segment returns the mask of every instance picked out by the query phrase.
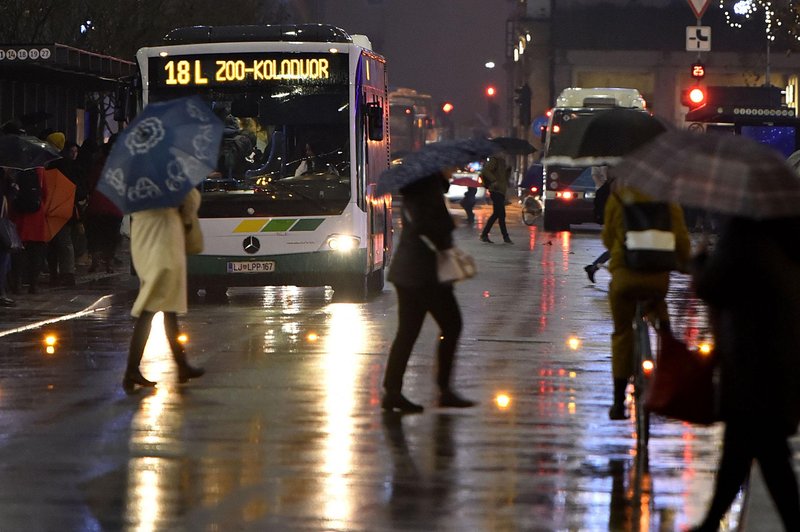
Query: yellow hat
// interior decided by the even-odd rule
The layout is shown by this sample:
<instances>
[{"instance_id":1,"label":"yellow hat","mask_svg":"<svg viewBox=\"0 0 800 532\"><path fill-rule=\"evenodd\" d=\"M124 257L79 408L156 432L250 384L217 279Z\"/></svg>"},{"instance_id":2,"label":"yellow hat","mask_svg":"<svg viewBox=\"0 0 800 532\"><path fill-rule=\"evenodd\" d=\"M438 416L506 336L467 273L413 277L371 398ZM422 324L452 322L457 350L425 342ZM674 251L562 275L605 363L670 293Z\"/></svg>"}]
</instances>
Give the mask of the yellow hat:
<instances>
[{"instance_id":1,"label":"yellow hat","mask_svg":"<svg viewBox=\"0 0 800 532\"><path fill-rule=\"evenodd\" d=\"M46 141L56 147L59 151L63 150L65 143L65 137L64 133L60 132L54 132L46 137Z\"/></svg>"}]
</instances>

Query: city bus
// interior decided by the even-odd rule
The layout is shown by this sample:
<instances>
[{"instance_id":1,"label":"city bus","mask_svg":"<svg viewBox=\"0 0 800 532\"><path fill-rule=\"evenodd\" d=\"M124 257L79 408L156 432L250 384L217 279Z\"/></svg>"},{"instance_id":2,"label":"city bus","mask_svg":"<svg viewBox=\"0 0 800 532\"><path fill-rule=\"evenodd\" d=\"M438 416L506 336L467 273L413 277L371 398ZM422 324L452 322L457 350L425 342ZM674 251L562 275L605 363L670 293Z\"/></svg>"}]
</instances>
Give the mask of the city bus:
<instances>
[{"instance_id":1,"label":"city bus","mask_svg":"<svg viewBox=\"0 0 800 532\"><path fill-rule=\"evenodd\" d=\"M570 230L570 224L594 223L594 196L597 185L592 178L592 168L565 164L558 160L558 133L572 122L612 108L626 108L646 110L645 100L637 89L623 88L566 88L557 98L555 107L550 111L547 127L543 131L543 178L542 182L543 226L546 231Z\"/></svg>"},{"instance_id":2,"label":"city bus","mask_svg":"<svg viewBox=\"0 0 800 532\"><path fill-rule=\"evenodd\" d=\"M392 250L391 196L375 194L378 177L389 165L389 111L386 60L372 50L368 39L329 25L297 25L229 26L176 28L167 34L162 45L142 48L136 54L141 77L142 103L199 94L226 124L216 171L201 184L202 204L199 215L204 239L204 252L187 258L190 294L204 289L207 297L223 297L229 287L281 285L333 287L335 299L361 301L383 289L384 271Z\"/></svg>"},{"instance_id":3,"label":"city bus","mask_svg":"<svg viewBox=\"0 0 800 532\"><path fill-rule=\"evenodd\" d=\"M432 100L431 95L418 93L416 90L407 88L397 88L389 93L390 110L391 150L392 159L399 158L411 152L419 150L427 144L438 140L434 128Z\"/></svg>"}]
</instances>

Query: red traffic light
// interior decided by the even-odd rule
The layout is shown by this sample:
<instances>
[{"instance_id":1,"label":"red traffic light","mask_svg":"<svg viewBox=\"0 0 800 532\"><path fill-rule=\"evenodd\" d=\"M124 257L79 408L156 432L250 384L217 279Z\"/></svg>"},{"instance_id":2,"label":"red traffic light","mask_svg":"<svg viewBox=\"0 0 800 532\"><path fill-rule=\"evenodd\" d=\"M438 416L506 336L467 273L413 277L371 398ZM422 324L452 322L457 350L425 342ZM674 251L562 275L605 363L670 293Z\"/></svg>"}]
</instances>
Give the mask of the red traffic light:
<instances>
[{"instance_id":1,"label":"red traffic light","mask_svg":"<svg viewBox=\"0 0 800 532\"><path fill-rule=\"evenodd\" d=\"M689 91L688 98L691 103L695 105L699 105L705 102L705 92L700 88L694 88Z\"/></svg>"},{"instance_id":2,"label":"red traffic light","mask_svg":"<svg viewBox=\"0 0 800 532\"><path fill-rule=\"evenodd\" d=\"M449 102L447 102L442 105L442 111L445 113L450 113L454 108L453 104Z\"/></svg>"},{"instance_id":3,"label":"red traffic light","mask_svg":"<svg viewBox=\"0 0 800 532\"><path fill-rule=\"evenodd\" d=\"M486 89L486 94L488 97L492 97L496 95L496 91L497 92L495 87L490 85Z\"/></svg>"},{"instance_id":4,"label":"red traffic light","mask_svg":"<svg viewBox=\"0 0 800 532\"><path fill-rule=\"evenodd\" d=\"M706 92L702 87L696 86L682 91L681 99L681 103L691 109L695 109L706 104Z\"/></svg>"}]
</instances>

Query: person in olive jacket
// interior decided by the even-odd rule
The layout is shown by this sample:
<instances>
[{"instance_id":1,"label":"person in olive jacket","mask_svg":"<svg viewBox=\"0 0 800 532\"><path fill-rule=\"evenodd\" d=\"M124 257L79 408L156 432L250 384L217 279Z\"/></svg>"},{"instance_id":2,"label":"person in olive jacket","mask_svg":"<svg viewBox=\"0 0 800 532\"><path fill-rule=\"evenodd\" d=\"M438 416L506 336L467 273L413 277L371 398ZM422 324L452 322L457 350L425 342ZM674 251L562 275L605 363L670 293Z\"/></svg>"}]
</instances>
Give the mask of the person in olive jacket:
<instances>
[{"instance_id":1,"label":"person in olive jacket","mask_svg":"<svg viewBox=\"0 0 800 532\"><path fill-rule=\"evenodd\" d=\"M391 263L387 279L395 285L398 299L398 328L390 350L383 381L384 393L381 405L383 410L409 412L422 412L423 407L408 400L402 393L403 377L413 348L427 314L431 314L441 329L437 353L437 383L439 390L439 405L445 407L470 407L476 403L461 397L451 389L451 378L456 350L462 327L462 317L455 297L452 283L439 283L437 276L436 254L422 238L426 238L436 249L443 250L453 246L452 232L455 227L446 206L443 192L447 189L452 170L445 170L417 181L401 189L403 229Z\"/></svg>"},{"instance_id":2,"label":"person in olive jacket","mask_svg":"<svg viewBox=\"0 0 800 532\"><path fill-rule=\"evenodd\" d=\"M609 411L609 418L613 420L626 419L625 404L625 391L629 378L634 374L633 346L634 334L632 326L637 301L642 298L657 300L655 310L662 324L668 324L668 316L665 298L669 285L670 271L648 272L636 271L627 266L625 258L625 246L624 203L652 201L647 196L630 187L614 186L605 208L602 238L604 245L610 252L609 270L611 277L609 288L609 302L613 321L612 344L612 371L614 388L613 403ZM691 253L691 246L681 207L671 203L669 207L672 230L675 240L675 250L678 265L685 270Z\"/></svg>"},{"instance_id":3,"label":"person in olive jacket","mask_svg":"<svg viewBox=\"0 0 800 532\"><path fill-rule=\"evenodd\" d=\"M747 477L754 459L758 461L765 482L787 531L800 530L800 501L788 437L796 433L800 419L800 279L800 249L797 245L800 218L755 221L736 217L728 221L711 253L703 251L692 262L695 291L710 307L715 340L715 350L720 368L720 416L725 425L722 453L713 497L707 513L697 531L715 531Z\"/></svg>"},{"instance_id":4,"label":"person in olive jacket","mask_svg":"<svg viewBox=\"0 0 800 532\"><path fill-rule=\"evenodd\" d=\"M508 181L511 170L503 157L498 155L489 158L483 167L481 172L481 176L490 193L493 209L492 213L486 221L480 236L480 241L488 243L493 243L488 236L495 221L497 220L504 242L508 244L513 244L508 233L506 223L506 198L508 186Z\"/></svg>"}]
</instances>

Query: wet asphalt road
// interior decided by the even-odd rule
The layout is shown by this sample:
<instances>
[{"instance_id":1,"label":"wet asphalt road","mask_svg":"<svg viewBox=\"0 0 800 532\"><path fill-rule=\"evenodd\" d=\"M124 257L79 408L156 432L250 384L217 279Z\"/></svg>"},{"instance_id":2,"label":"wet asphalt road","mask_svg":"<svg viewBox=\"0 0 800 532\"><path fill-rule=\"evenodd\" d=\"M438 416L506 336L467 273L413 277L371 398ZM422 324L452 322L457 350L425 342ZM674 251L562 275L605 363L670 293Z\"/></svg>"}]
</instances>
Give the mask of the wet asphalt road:
<instances>
[{"instance_id":1,"label":"wet asphalt road","mask_svg":"<svg viewBox=\"0 0 800 532\"><path fill-rule=\"evenodd\" d=\"M183 321L191 360L207 369L206 377L179 386L162 331L156 325L146 352L143 373L160 384L155 391L126 397L119 386L132 324L128 314L133 295L124 293L99 312L0 338L0 530L210 530L574 530L682 530L700 519L710 496L719 447L720 430L654 419L648 472L636 472L633 423L607 420L611 391L609 346L610 318L606 300L607 271L599 271L597 285L589 284L582 268L602 251L597 227L555 234L523 226L513 205L508 214L513 245L479 243L476 235L490 208L477 209L478 228L459 227L456 241L479 260L480 276L457 286L465 324L455 372L455 388L481 405L465 411L436 408L433 369L436 327L426 321L405 378L405 394L427 406L422 415L382 415L379 406L383 363L396 326L395 296L389 285L381 296L365 304L332 303L330 290L286 288L231 289L228 304L195 303ZM674 329L695 340L708 334L703 310L688 294L687 279L676 275L669 299ZM60 338L52 355L44 353L40 338L51 330Z\"/></svg>"}]
</instances>

